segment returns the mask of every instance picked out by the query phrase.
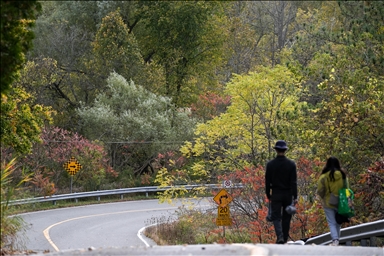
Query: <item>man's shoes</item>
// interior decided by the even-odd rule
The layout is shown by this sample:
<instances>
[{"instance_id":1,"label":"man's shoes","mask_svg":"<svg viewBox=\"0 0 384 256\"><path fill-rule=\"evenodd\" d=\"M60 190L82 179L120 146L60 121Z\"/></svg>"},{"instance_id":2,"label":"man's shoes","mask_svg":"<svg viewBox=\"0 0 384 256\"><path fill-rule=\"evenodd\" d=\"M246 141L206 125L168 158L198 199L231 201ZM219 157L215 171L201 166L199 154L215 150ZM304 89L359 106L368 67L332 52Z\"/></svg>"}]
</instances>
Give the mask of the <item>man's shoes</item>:
<instances>
[{"instance_id":1,"label":"man's shoes","mask_svg":"<svg viewBox=\"0 0 384 256\"><path fill-rule=\"evenodd\" d=\"M281 220L274 220L273 222L275 230L276 235L277 237L276 244L284 244L284 236L283 236Z\"/></svg>"},{"instance_id":2,"label":"man's shoes","mask_svg":"<svg viewBox=\"0 0 384 256\"><path fill-rule=\"evenodd\" d=\"M284 243L284 238L281 236L280 235L277 239L276 244L284 244L285 242Z\"/></svg>"}]
</instances>

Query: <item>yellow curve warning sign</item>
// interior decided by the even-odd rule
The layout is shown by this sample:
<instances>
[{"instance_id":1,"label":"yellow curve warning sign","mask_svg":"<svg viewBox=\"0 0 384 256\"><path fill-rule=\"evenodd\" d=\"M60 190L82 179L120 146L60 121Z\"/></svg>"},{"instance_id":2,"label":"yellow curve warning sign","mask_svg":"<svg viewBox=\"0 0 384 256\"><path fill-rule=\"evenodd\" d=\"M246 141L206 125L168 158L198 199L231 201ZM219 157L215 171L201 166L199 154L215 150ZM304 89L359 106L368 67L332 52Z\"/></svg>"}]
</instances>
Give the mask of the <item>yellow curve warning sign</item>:
<instances>
[{"instance_id":1,"label":"yellow curve warning sign","mask_svg":"<svg viewBox=\"0 0 384 256\"><path fill-rule=\"evenodd\" d=\"M225 189L221 189L219 192L213 199L219 206L224 207L230 203L233 200L231 195L229 194L228 193Z\"/></svg>"}]
</instances>

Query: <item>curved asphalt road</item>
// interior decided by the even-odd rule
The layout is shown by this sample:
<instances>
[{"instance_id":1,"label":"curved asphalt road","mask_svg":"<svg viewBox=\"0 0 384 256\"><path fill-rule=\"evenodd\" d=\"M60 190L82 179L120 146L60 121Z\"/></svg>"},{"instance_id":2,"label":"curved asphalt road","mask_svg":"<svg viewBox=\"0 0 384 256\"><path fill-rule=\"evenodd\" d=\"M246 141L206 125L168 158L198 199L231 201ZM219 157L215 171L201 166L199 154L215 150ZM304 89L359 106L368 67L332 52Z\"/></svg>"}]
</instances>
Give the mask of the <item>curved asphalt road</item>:
<instances>
[{"instance_id":1,"label":"curved asphalt road","mask_svg":"<svg viewBox=\"0 0 384 256\"><path fill-rule=\"evenodd\" d=\"M28 213L20 215L29 226L25 234L25 245L26 249L38 252L50 252L63 251L93 247L98 248L123 247L143 247L155 244L153 241L141 236L139 230L152 223L151 220L172 215L183 202L177 201L173 204L164 203L160 204L157 200L143 200L141 201L131 201L74 207ZM207 199L193 201L195 208L206 208L209 204Z\"/></svg>"}]
</instances>

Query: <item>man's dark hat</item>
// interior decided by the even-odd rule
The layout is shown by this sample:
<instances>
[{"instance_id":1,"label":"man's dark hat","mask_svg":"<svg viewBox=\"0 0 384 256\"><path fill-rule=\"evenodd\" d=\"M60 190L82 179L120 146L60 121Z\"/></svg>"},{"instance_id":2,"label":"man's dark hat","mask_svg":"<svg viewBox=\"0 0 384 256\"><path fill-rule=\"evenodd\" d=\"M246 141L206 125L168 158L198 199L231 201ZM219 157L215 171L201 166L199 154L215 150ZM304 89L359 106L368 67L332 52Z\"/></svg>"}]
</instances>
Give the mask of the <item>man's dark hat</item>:
<instances>
[{"instance_id":1,"label":"man's dark hat","mask_svg":"<svg viewBox=\"0 0 384 256\"><path fill-rule=\"evenodd\" d=\"M287 150L288 148L286 142L284 140L280 140L278 141L277 141L275 146L274 149L276 149Z\"/></svg>"}]
</instances>

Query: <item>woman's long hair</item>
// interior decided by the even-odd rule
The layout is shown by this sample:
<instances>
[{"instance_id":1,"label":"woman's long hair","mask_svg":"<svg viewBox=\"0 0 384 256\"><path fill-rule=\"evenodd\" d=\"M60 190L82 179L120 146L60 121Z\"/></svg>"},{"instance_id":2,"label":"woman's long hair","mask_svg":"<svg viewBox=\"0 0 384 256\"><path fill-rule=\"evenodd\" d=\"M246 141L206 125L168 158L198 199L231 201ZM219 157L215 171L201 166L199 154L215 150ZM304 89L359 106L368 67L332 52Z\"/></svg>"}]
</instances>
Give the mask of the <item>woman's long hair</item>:
<instances>
[{"instance_id":1,"label":"woman's long hair","mask_svg":"<svg viewBox=\"0 0 384 256\"><path fill-rule=\"evenodd\" d=\"M331 181L335 181L334 175L335 171L340 171L343 179L346 179L346 175L344 171L341 168L339 160L335 157L329 157L327 161L325 166L323 169L321 174L322 174L326 173L330 171L330 172L329 176Z\"/></svg>"}]
</instances>

